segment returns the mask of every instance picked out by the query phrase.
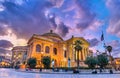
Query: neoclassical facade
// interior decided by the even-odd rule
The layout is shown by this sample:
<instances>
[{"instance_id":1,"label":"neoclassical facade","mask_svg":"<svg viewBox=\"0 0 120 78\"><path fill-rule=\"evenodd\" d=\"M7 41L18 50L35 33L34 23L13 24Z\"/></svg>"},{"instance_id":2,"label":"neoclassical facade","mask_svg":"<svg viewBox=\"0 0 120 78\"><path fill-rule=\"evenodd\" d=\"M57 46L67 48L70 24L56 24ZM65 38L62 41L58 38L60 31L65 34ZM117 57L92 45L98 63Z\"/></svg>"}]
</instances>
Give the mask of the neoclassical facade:
<instances>
[{"instance_id":1,"label":"neoclassical facade","mask_svg":"<svg viewBox=\"0 0 120 78\"><path fill-rule=\"evenodd\" d=\"M18 61L20 64L21 64L25 62L26 62L27 55L28 51L28 47L26 46L15 46L17 47L13 47L12 52L12 63L14 63L14 67Z\"/></svg>"},{"instance_id":2,"label":"neoclassical facade","mask_svg":"<svg viewBox=\"0 0 120 78\"><path fill-rule=\"evenodd\" d=\"M82 50L83 51L79 52L80 60L79 58L80 62L80 65L83 66L84 66L84 62L83 62L89 54L89 46L90 44L82 37L73 37L73 35L70 39L66 40L63 40L59 35L55 33L52 30L48 33L46 33L41 35L33 34L33 36L29 39L28 44L28 48L29 46L27 58L28 59L33 57L37 59L37 67L39 67L43 64L41 64L41 58L44 56L48 56L52 58L50 59L53 59L55 63L54 62L55 67L67 67L68 65L68 61L69 59L69 63L71 67L75 67L77 66L76 62L77 58L77 53L75 52L74 45L73 45L76 40L78 40L82 41L83 44L80 46L82 46Z\"/></svg>"}]
</instances>

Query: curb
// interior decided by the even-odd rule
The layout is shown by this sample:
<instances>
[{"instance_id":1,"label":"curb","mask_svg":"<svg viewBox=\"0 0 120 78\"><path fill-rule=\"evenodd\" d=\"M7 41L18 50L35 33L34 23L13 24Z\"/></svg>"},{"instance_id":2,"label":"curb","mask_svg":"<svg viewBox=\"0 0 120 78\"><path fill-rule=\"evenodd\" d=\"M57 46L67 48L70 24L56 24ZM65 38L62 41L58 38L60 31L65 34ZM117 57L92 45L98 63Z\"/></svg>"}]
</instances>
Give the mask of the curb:
<instances>
[{"instance_id":1,"label":"curb","mask_svg":"<svg viewBox=\"0 0 120 78\"><path fill-rule=\"evenodd\" d=\"M105 74L109 74L111 73L99 73L95 74L89 73L74 73L70 72L72 73L68 72L70 73L64 72L40 72L28 71L21 71L17 70L15 71L20 72L30 73L43 74L69 74L82 75L86 74L89 75L98 75ZM120 74L120 73L112 73L115 74ZM112 75L113 74L111 74L111 75Z\"/></svg>"}]
</instances>

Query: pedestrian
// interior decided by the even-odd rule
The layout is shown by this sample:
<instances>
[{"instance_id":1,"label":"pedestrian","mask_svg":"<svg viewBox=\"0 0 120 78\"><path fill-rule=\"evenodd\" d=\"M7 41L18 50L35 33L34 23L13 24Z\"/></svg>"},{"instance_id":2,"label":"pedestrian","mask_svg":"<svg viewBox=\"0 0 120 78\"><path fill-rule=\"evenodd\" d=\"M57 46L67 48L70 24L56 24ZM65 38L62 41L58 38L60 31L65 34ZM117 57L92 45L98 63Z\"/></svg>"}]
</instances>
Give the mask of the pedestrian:
<instances>
[{"instance_id":1,"label":"pedestrian","mask_svg":"<svg viewBox=\"0 0 120 78\"><path fill-rule=\"evenodd\" d=\"M40 68L39 72L42 72L42 68Z\"/></svg>"},{"instance_id":2,"label":"pedestrian","mask_svg":"<svg viewBox=\"0 0 120 78\"><path fill-rule=\"evenodd\" d=\"M100 68L100 73L102 73L102 68Z\"/></svg>"}]
</instances>

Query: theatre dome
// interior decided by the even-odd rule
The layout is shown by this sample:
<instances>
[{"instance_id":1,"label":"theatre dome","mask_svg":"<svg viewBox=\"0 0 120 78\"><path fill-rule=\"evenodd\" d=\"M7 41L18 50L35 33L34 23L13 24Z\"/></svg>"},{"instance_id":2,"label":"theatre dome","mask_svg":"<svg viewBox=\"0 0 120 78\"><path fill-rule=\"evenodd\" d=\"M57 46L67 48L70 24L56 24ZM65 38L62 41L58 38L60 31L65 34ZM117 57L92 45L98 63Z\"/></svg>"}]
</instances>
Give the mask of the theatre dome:
<instances>
[{"instance_id":1,"label":"theatre dome","mask_svg":"<svg viewBox=\"0 0 120 78\"><path fill-rule=\"evenodd\" d=\"M50 38L54 40L60 41L64 41L63 40L58 34L52 32L54 31L52 30L51 29L49 33L45 33L41 36L44 36Z\"/></svg>"}]
</instances>

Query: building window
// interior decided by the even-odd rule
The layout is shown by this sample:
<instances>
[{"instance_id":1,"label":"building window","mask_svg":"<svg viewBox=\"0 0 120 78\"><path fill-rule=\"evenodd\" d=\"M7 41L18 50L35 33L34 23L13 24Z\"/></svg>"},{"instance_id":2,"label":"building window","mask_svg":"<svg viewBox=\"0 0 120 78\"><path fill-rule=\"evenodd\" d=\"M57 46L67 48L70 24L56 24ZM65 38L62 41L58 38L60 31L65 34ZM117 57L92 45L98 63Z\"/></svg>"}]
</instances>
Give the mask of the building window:
<instances>
[{"instance_id":1,"label":"building window","mask_svg":"<svg viewBox=\"0 0 120 78\"><path fill-rule=\"evenodd\" d=\"M36 47L36 52L41 52L41 45L37 44Z\"/></svg>"},{"instance_id":2,"label":"building window","mask_svg":"<svg viewBox=\"0 0 120 78\"><path fill-rule=\"evenodd\" d=\"M46 45L45 52L48 53L50 52L50 48L47 46Z\"/></svg>"},{"instance_id":3,"label":"building window","mask_svg":"<svg viewBox=\"0 0 120 78\"><path fill-rule=\"evenodd\" d=\"M19 53L17 58L21 58L22 57L22 53Z\"/></svg>"},{"instance_id":4,"label":"building window","mask_svg":"<svg viewBox=\"0 0 120 78\"><path fill-rule=\"evenodd\" d=\"M23 60L26 60L27 56L27 52L26 51L23 57Z\"/></svg>"},{"instance_id":5,"label":"building window","mask_svg":"<svg viewBox=\"0 0 120 78\"><path fill-rule=\"evenodd\" d=\"M53 51L54 55L57 55L57 48L54 48Z\"/></svg>"},{"instance_id":6,"label":"building window","mask_svg":"<svg viewBox=\"0 0 120 78\"><path fill-rule=\"evenodd\" d=\"M13 55L14 59L16 56L15 52Z\"/></svg>"},{"instance_id":7,"label":"building window","mask_svg":"<svg viewBox=\"0 0 120 78\"><path fill-rule=\"evenodd\" d=\"M65 49L64 54L65 59L67 56L67 51Z\"/></svg>"}]
</instances>

